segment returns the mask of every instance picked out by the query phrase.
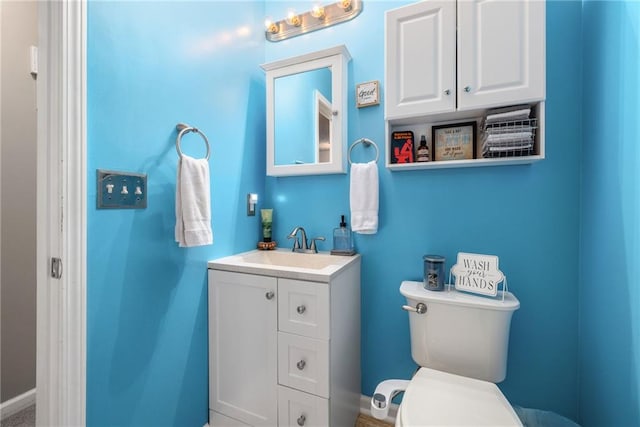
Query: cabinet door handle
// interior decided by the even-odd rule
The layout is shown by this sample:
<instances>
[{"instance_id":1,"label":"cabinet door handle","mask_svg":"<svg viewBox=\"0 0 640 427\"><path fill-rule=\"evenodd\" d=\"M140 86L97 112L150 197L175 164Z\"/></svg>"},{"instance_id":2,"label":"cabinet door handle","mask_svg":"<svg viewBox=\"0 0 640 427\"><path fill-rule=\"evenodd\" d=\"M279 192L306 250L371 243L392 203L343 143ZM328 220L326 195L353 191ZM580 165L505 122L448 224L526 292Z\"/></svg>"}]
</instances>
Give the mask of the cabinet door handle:
<instances>
[{"instance_id":1,"label":"cabinet door handle","mask_svg":"<svg viewBox=\"0 0 640 427\"><path fill-rule=\"evenodd\" d=\"M449 94L450 96L451 91L450 89L446 89L444 92L444 94L448 96Z\"/></svg>"},{"instance_id":2,"label":"cabinet door handle","mask_svg":"<svg viewBox=\"0 0 640 427\"><path fill-rule=\"evenodd\" d=\"M302 315L306 311L306 307L303 305L299 305L301 306L298 306L296 310L297 310L297 313Z\"/></svg>"},{"instance_id":3,"label":"cabinet door handle","mask_svg":"<svg viewBox=\"0 0 640 427\"><path fill-rule=\"evenodd\" d=\"M306 364L305 360L300 360L296 365L299 370L303 370L305 368Z\"/></svg>"},{"instance_id":4,"label":"cabinet door handle","mask_svg":"<svg viewBox=\"0 0 640 427\"><path fill-rule=\"evenodd\" d=\"M469 92L471 91L471 87L469 86L465 86L464 89L464 91L468 93Z\"/></svg>"},{"instance_id":5,"label":"cabinet door handle","mask_svg":"<svg viewBox=\"0 0 640 427\"><path fill-rule=\"evenodd\" d=\"M267 291L265 295L266 299L271 300L273 299L275 295L273 291Z\"/></svg>"},{"instance_id":6,"label":"cabinet door handle","mask_svg":"<svg viewBox=\"0 0 640 427\"><path fill-rule=\"evenodd\" d=\"M306 418L304 414L301 414L299 418L298 416L297 423L298 425L302 427L305 423L306 422Z\"/></svg>"}]
</instances>

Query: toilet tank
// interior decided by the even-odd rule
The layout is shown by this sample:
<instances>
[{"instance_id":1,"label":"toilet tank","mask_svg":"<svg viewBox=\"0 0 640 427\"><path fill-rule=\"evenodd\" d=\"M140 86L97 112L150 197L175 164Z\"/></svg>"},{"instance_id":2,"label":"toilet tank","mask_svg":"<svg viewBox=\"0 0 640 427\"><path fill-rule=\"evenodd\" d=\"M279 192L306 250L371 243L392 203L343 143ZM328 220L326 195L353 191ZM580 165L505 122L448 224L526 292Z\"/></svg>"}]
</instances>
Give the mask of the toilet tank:
<instances>
[{"instance_id":1,"label":"toilet tank","mask_svg":"<svg viewBox=\"0 0 640 427\"><path fill-rule=\"evenodd\" d=\"M495 383L505 380L508 351L510 325L513 312L519 308L519 302L512 293L505 292L503 301L501 291L496 298L489 298L457 291L453 288L442 291L432 291L424 289L423 282L403 281L400 288L401 294L407 298L408 305L415 307L419 303L425 304L427 308L425 314L409 311L409 318L412 356L415 362L421 366Z\"/></svg>"}]
</instances>

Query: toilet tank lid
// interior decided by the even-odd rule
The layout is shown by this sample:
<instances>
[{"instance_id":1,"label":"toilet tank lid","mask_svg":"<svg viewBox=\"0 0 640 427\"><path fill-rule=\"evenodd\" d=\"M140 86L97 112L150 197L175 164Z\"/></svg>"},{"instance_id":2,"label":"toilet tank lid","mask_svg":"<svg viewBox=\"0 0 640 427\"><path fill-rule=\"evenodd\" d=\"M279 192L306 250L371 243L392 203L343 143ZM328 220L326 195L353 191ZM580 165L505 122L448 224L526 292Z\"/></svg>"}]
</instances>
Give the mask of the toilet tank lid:
<instances>
[{"instance_id":1,"label":"toilet tank lid","mask_svg":"<svg viewBox=\"0 0 640 427\"><path fill-rule=\"evenodd\" d=\"M445 291L433 291L425 289L422 282L410 281L403 281L400 288L400 293L405 297L424 302L437 302L445 304L457 305L485 309L510 311L514 311L518 309L520 304L517 298L511 292L505 292L503 301L501 291L498 292L498 297L494 298L481 296L458 291L452 286L445 285Z\"/></svg>"}]
</instances>

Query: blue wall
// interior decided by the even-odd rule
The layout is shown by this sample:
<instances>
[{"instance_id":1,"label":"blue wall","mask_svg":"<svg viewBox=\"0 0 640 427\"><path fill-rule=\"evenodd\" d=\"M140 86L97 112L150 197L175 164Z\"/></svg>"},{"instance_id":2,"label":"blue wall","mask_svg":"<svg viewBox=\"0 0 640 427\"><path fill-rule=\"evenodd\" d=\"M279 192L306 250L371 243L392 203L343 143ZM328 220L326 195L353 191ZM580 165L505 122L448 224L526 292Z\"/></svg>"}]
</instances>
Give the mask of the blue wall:
<instances>
[{"instance_id":1,"label":"blue wall","mask_svg":"<svg viewBox=\"0 0 640 427\"><path fill-rule=\"evenodd\" d=\"M88 346L87 351L87 425L92 426L202 426L208 419L207 311L206 260L252 248L259 231L258 217L246 218L245 199L248 192L264 193L264 116L264 76L257 64L264 62L263 7L262 2L90 2L88 9L88 181L89 187L87 285ZM211 170L212 217L214 245L180 250L173 239L176 169L175 126L179 121L188 123L206 132L212 145ZM95 171L96 167L148 173L148 208L144 210L95 210ZM204 154L203 142L192 133L182 140L182 149L196 158Z\"/></svg>"},{"instance_id":2,"label":"blue wall","mask_svg":"<svg viewBox=\"0 0 640 427\"><path fill-rule=\"evenodd\" d=\"M401 280L421 278L422 254L433 253L446 255L450 267L458 251L498 254L510 286L521 302L521 309L515 313L512 326L507 380L500 385L512 403L555 411L575 419L577 415L578 301L578 237L581 110L581 56L581 1L553 1L547 3L547 73L546 136L547 160L531 165L462 169L391 172L384 168L384 153L379 158L380 184L380 228L376 235L355 235L357 250L362 254L362 393L371 395L378 382L390 378L409 378L417 367L411 359L407 314L399 308L404 301L398 290ZM372 139L382 148L385 139L383 106L355 109L354 88L357 83L372 80L384 81L384 11L409 2L367 1L361 15L355 20L324 30L266 46L266 62L340 44L346 44L353 58L349 66L349 142L365 136ZM348 175L267 178L267 193L275 210L274 236L285 245L285 235L296 225L303 225L311 235L331 236L332 229L338 225L340 214L349 214ZM266 2L267 14L274 17L284 16L289 6L300 11L309 9L309 2ZM360 161L370 160L370 154L359 148ZM461 196L472 209L458 209ZM329 238L320 249L329 250L331 243Z\"/></svg>"},{"instance_id":3,"label":"blue wall","mask_svg":"<svg viewBox=\"0 0 640 427\"><path fill-rule=\"evenodd\" d=\"M384 11L409 1L369 1L357 20L279 43L264 43L262 18L284 16L288 7L308 11L311 2L271 1L239 2L90 2L88 20L88 178L89 184L87 425L203 425L207 416L206 260L252 248L259 231L258 217L245 217L245 193L260 192L260 207L275 207L274 236L285 246L285 235L296 225L304 225L311 235L330 236L341 214L348 214L348 175L264 179L264 76L257 64L346 43L354 59L349 63L349 142L365 136L384 146L383 106L355 109L355 83L384 79L383 46ZM501 387L513 404L553 410L576 419L578 403L578 294L585 310L582 316L582 418L602 424L612 415L601 408L603 398L613 411L621 410L620 420L638 423L636 358L639 336L629 325L638 322L638 291L629 285L637 271L638 230L630 218L638 215L636 178L631 173L638 163L636 118L621 122L637 114L637 6L631 3L585 4L586 35L585 87L596 87L585 101L585 127L582 264L578 263L582 124L581 1L551 1L547 3L547 160L531 165L463 169L390 172L384 168L384 152L380 158L380 230L375 236L356 235L356 246L363 256L362 305L363 394L371 394L379 380L410 377L416 367L410 356L407 316L398 289L401 280L421 278L423 253L441 253L451 262L459 250L496 254L522 307L513 318L508 377ZM183 121L201 128L212 141L212 199L214 246L180 250L173 241L175 176L175 124ZM97 211L94 205L96 167L149 173L149 208L137 211ZM201 143L195 136L183 140L183 150L196 157L203 154ZM600 282L625 284L600 305ZM371 158L364 147L354 151L358 162ZM620 80L629 94L610 92ZM614 26L633 9L635 20ZM460 196L475 209L457 209ZM586 284L578 288L578 270ZM330 249L330 238L320 249Z\"/></svg>"},{"instance_id":4,"label":"blue wall","mask_svg":"<svg viewBox=\"0 0 640 427\"><path fill-rule=\"evenodd\" d=\"M585 1L584 7L584 130L581 239L580 359L581 373L580 418L584 426L615 425L623 426L640 425L640 288L638 278L640 274L640 177L638 173L640 159L640 3L633 1Z\"/></svg>"}]
</instances>

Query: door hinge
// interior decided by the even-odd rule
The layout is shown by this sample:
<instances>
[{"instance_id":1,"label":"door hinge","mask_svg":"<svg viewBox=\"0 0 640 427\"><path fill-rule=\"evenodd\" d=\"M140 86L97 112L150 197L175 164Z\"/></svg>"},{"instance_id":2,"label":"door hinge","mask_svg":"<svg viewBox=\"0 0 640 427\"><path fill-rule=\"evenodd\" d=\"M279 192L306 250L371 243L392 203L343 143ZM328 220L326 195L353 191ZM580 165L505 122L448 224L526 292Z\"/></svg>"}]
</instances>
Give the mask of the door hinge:
<instances>
[{"instance_id":1,"label":"door hinge","mask_svg":"<svg viewBox=\"0 0 640 427\"><path fill-rule=\"evenodd\" d=\"M30 46L30 73L34 79L37 79L38 71L38 47L36 46Z\"/></svg>"},{"instance_id":2,"label":"door hinge","mask_svg":"<svg viewBox=\"0 0 640 427\"><path fill-rule=\"evenodd\" d=\"M50 274L52 278L60 279L62 276L62 272L63 268L61 259L56 257L52 257L51 260L50 267Z\"/></svg>"}]
</instances>

